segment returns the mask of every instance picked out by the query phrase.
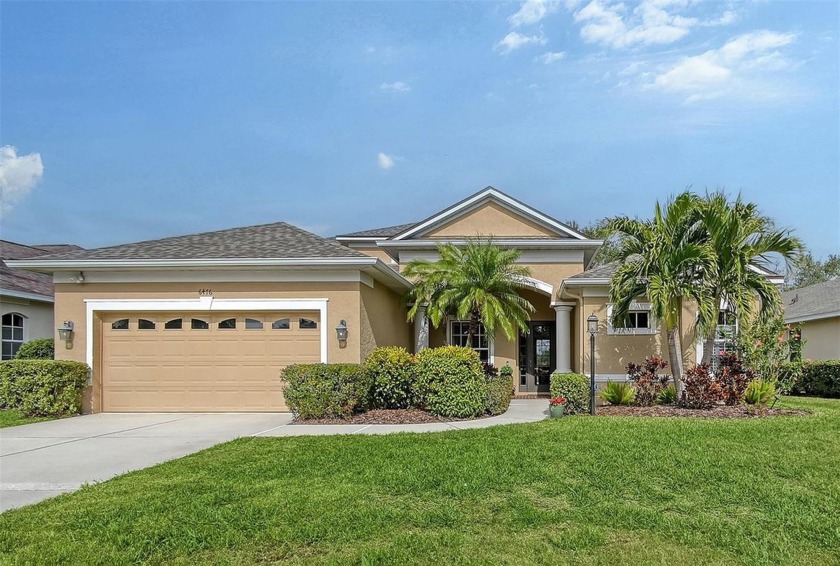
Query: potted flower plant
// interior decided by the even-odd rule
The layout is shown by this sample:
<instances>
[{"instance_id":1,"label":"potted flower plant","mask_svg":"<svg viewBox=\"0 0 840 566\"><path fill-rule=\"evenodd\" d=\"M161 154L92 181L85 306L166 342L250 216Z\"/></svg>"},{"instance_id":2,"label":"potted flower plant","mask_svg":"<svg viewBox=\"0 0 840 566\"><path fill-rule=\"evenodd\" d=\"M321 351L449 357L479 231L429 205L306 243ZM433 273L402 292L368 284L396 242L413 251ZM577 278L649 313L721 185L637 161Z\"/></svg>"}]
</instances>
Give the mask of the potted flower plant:
<instances>
[{"instance_id":1,"label":"potted flower plant","mask_svg":"<svg viewBox=\"0 0 840 566\"><path fill-rule=\"evenodd\" d=\"M550 413L551 418L559 418L563 416L565 408L567 401L565 397L556 397L550 399L549 403L549 407Z\"/></svg>"}]
</instances>

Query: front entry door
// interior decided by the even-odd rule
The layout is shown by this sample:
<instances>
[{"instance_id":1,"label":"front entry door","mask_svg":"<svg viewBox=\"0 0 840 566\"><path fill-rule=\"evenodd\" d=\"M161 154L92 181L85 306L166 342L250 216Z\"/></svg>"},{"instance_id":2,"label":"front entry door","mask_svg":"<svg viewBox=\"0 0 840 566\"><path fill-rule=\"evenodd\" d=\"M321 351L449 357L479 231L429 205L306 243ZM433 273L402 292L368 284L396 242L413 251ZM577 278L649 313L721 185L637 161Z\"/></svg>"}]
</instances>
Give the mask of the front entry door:
<instances>
[{"instance_id":1,"label":"front entry door","mask_svg":"<svg viewBox=\"0 0 840 566\"><path fill-rule=\"evenodd\" d=\"M529 325L530 332L526 334L520 334L519 347L520 391L535 392L549 392L550 376L555 368L555 334L556 326L554 322L537 322L531 321Z\"/></svg>"}]
</instances>

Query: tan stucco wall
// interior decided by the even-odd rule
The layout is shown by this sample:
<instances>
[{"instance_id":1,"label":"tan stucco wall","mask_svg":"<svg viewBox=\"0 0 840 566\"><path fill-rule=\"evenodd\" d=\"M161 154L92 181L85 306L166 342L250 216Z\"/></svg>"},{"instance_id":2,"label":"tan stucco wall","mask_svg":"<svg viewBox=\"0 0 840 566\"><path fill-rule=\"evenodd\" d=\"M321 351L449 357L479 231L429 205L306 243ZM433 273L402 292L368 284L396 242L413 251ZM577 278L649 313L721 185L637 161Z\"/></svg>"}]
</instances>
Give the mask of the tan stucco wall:
<instances>
[{"instance_id":1,"label":"tan stucco wall","mask_svg":"<svg viewBox=\"0 0 840 566\"><path fill-rule=\"evenodd\" d=\"M17 313L24 316L24 342L38 338L52 338L55 331L55 320L53 312L53 304L4 296L0 296L0 315L11 313Z\"/></svg>"},{"instance_id":2,"label":"tan stucco wall","mask_svg":"<svg viewBox=\"0 0 840 566\"><path fill-rule=\"evenodd\" d=\"M835 317L800 323L802 331L802 338L805 342L802 355L803 359L818 360L840 359L840 317Z\"/></svg>"},{"instance_id":3,"label":"tan stucco wall","mask_svg":"<svg viewBox=\"0 0 840 566\"><path fill-rule=\"evenodd\" d=\"M557 234L539 225L496 204L491 202L475 209L427 233L425 237L433 238L484 236L507 237L558 237Z\"/></svg>"},{"instance_id":4,"label":"tan stucco wall","mask_svg":"<svg viewBox=\"0 0 840 566\"><path fill-rule=\"evenodd\" d=\"M86 349L86 314L85 299L160 299L197 298L199 288L211 287L215 299L278 298L327 298L327 327L328 362L357 363L361 361L361 334L358 329L362 329L360 289L364 284L351 282L295 283L240 282L203 284L198 283L114 283L56 284L55 303L56 320L72 320L75 326L74 339L70 350L56 337L56 358L84 362ZM93 387L87 394L85 411L98 411L100 406L99 385L99 364L95 354L101 349L94 347ZM349 334L346 348L340 348L335 336L334 328L340 319L345 319L349 328L358 330ZM94 340L98 339L98 318L94 330Z\"/></svg>"},{"instance_id":5,"label":"tan stucco wall","mask_svg":"<svg viewBox=\"0 0 840 566\"><path fill-rule=\"evenodd\" d=\"M380 259L388 265L392 265L396 268L396 263L392 257L384 250L374 245L366 246L360 246L355 244L350 246L348 246L356 251Z\"/></svg>"},{"instance_id":6,"label":"tan stucco wall","mask_svg":"<svg viewBox=\"0 0 840 566\"><path fill-rule=\"evenodd\" d=\"M360 357L363 362L374 348L382 346L401 346L411 351L413 339L413 326L406 321L407 311L405 298L383 285L375 282L373 289L363 284L361 288L360 316L361 326Z\"/></svg>"}]
</instances>

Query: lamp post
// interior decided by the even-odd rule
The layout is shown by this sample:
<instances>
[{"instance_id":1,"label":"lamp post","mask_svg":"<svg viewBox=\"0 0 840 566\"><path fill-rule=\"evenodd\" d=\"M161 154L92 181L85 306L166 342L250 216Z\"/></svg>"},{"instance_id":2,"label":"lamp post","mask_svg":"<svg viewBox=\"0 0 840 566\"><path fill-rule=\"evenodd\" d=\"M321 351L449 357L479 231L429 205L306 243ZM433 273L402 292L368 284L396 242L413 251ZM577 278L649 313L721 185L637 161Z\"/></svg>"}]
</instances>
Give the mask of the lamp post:
<instances>
[{"instance_id":1,"label":"lamp post","mask_svg":"<svg viewBox=\"0 0 840 566\"><path fill-rule=\"evenodd\" d=\"M597 316L593 313L587 318L587 327L590 337L590 414L594 416L595 414L595 393L596 389L595 380L595 336L598 330L599 322Z\"/></svg>"}]
</instances>

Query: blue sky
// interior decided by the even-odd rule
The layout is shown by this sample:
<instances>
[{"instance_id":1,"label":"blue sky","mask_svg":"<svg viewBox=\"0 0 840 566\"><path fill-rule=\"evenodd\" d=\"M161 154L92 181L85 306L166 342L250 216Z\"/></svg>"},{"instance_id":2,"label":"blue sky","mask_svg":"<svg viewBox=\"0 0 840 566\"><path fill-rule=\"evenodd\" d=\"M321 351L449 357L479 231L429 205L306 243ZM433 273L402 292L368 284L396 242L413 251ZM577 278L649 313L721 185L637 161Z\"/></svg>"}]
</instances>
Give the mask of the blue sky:
<instances>
[{"instance_id":1,"label":"blue sky","mask_svg":"<svg viewBox=\"0 0 840 566\"><path fill-rule=\"evenodd\" d=\"M649 216L654 202L687 188L739 191L782 225L794 228L818 257L840 252L840 2L707 2L687 0L529 2L136 3L4 2L0 8L0 151L3 238L30 243L71 242L88 247L283 220L325 235L418 220L490 184L558 218L582 223L617 214Z\"/></svg>"}]
</instances>

